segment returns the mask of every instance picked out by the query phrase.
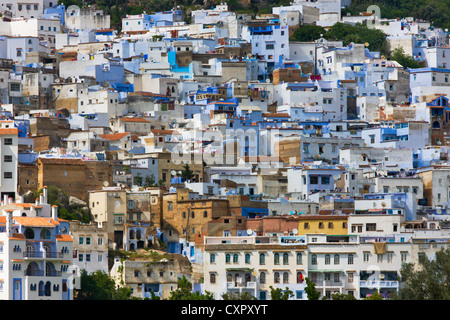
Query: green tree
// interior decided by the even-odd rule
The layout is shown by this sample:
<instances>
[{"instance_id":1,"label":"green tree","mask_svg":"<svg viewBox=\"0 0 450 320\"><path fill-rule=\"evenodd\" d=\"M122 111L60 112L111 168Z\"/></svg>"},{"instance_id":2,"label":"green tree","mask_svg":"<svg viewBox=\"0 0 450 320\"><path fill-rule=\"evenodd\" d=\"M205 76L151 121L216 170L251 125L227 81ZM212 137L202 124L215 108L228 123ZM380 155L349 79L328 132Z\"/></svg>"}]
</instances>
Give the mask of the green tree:
<instances>
[{"instance_id":1,"label":"green tree","mask_svg":"<svg viewBox=\"0 0 450 320\"><path fill-rule=\"evenodd\" d=\"M140 186L142 186L143 182L143 178L141 177L140 173L136 173L138 174L134 177L134 181L135 185Z\"/></svg>"},{"instance_id":2,"label":"green tree","mask_svg":"<svg viewBox=\"0 0 450 320\"><path fill-rule=\"evenodd\" d=\"M307 42L314 41L320 38L322 33L323 36L327 33L324 27L313 25L303 25L294 31L294 32L290 39L292 41L296 41Z\"/></svg>"},{"instance_id":3,"label":"green tree","mask_svg":"<svg viewBox=\"0 0 450 320\"><path fill-rule=\"evenodd\" d=\"M305 291L309 300L319 300L320 296L320 292L316 290L315 285L315 283L308 278L310 277L306 277L305 279L306 283Z\"/></svg>"},{"instance_id":4,"label":"green tree","mask_svg":"<svg viewBox=\"0 0 450 320\"><path fill-rule=\"evenodd\" d=\"M178 278L178 283L177 281L178 286L177 290L171 292L169 298L169 300L214 300L213 295L213 294L207 291L204 295L199 292L192 292L192 285L187 278L186 278L184 274L181 278Z\"/></svg>"},{"instance_id":5,"label":"green tree","mask_svg":"<svg viewBox=\"0 0 450 320\"><path fill-rule=\"evenodd\" d=\"M379 295L378 289L377 291L376 289L375 292L370 296L363 299L365 300L383 300L383 298L380 293Z\"/></svg>"},{"instance_id":6,"label":"green tree","mask_svg":"<svg viewBox=\"0 0 450 320\"><path fill-rule=\"evenodd\" d=\"M335 293L331 295L332 300L357 300L354 296L350 294Z\"/></svg>"},{"instance_id":7,"label":"green tree","mask_svg":"<svg viewBox=\"0 0 450 320\"><path fill-rule=\"evenodd\" d=\"M393 50L392 54L391 59L398 62L401 65L406 69L407 68L420 68L420 64L419 62L414 60L411 56L405 54L403 47L399 47Z\"/></svg>"},{"instance_id":8,"label":"green tree","mask_svg":"<svg viewBox=\"0 0 450 320\"><path fill-rule=\"evenodd\" d=\"M76 290L76 300L113 300L114 295L116 290L114 280L110 278L108 274L103 271L98 271L88 274L86 270L83 269L81 272L80 283L80 289Z\"/></svg>"},{"instance_id":9,"label":"green tree","mask_svg":"<svg viewBox=\"0 0 450 320\"><path fill-rule=\"evenodd\" d=\"M294 296L294 295L292 291L291 291L287 286L285 290L283 290L280 288L276 288L276 289L271 286L268 288L272 289L270 291L271 299L274 300L290 300L288 299Z\"/></svg>"},{"instance_id":10,"label":"green tree","mask_svg":"<svg viewBox=\"0 0 450 320\"><path fill-rule=\"evenodd\" d=\"M155 179L154 174L150 174L152 175L147 175L145 178L144 183L144 187L151 187L155 185Z\"/></svg>"},{"instance_id":11,"label":"green tree","mask_svg":"<svg viewBox=\"0 0 450 320\"><path fill-rule=\"evenodd\" d=\"M411 263L403 264L400 271L401 277L401 287L397 294L393 295L392 299L411 300L450 300L450 247L436 252L436 258L432 260L428 259L426 256L420 260L417 266Z\"/></svg>"},{"instance_id":12,"label":"green tree","mask_svg":"<svg viewBox=\"0 0 450 320\"><path fill-rule=\"evenodd\" d=\"M188 164L186 164L184 165L184 169L181 174L181 175L184 180L185 181L190 180L194 177L194 173L190 168Z\"/></svg>"}]
</instances>

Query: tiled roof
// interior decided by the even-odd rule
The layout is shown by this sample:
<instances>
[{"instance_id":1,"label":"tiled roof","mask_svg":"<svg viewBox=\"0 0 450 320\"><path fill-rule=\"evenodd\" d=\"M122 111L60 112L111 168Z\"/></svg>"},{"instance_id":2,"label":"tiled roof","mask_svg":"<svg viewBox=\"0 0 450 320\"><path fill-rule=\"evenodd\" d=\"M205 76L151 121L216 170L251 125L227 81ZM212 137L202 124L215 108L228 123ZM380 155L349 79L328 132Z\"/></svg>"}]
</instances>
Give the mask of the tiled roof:
<instances>
[{"instance_id":1,"label":"tiled roof","mask_svg":"<svg viewBox=\"0 0 450 320\"><path fill-rule=\"evenodd\" d=\"M16 128L3 128L1 129L0 130L0 135L11 134L18 134L18 129Z\"/></svg>"},{"instance_id":2,"label":"tiled roof","mask_svg":"<svg viewBox=\"0 0 450 320\"><path fill-rule=\"evenodd\" d=\"M57 235L55 236L57 241L69 242L73 242L73 240L72 236L68 235Z\"/></svg>"},{"instance_id":3,"label":"tiled roof","mask_svg":"<svg viewBox=\"0 0 450 320\"><path fill-rule=\"evenodd\" d=\"M148 120L141 118L136 118L128 117L124 117L126 118L121 118L122 121L129 122L149 122Z\"/></svg>"},{"instance_id":4,"label":"tiled roof","mask_svg":"<svg viewBox=\"0 0 450 320\"><path fill-rule=\"evenodd\" d=\"M288 117L289 119L290 115L287 113L263 113L262 116L265 117Z\"/></svg>"},{"instance_id":5,"label":"tiled roof","mask_svg":"<svg viewBox=\"0 0 450 320\"><path fill-rule=\"evenodd\" d=\"M55 222L52 218L46 217L13 217L14 220L18 223L24 226L40 227L44 227L51 228L55 227Z\"/></svg>"},{"instance_id":6,"label":"tiled roof","mask_svg":"<svg viewBox=\"0 0 450 320\"><path fill-rule=\"evenodd\" d=\"M124 137L130 134L130 132L122 132L124 133L107 134L101 135L100 133L99 136L101 137L108 140L113 140L113 141L122 139Z\"/></svg>"}]
</instances>

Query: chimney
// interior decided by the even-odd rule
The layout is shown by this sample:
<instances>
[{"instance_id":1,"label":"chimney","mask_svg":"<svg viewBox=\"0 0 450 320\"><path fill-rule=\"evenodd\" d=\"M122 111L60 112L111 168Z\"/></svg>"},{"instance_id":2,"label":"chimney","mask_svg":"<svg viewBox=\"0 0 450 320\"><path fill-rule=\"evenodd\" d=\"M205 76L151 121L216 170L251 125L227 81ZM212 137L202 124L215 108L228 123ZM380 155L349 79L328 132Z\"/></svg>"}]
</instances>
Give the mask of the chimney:
<instances>
[{"instance_id":1,"label":"chimney","mask_svg":"<svg viewBox=\"0 0 450 320\"><path fill-rule=\"evenodd\" d=\"M8 195L4 195L3 205L9 204L8 203Z\"/></svg>"},{"instance_id":2,"label":"chimney","mask_svg":"<svg viewBox=\"0 0 450 320\"><path fill-rule=\"evenodd\" d=\"M38 206L39 204L39 198L36 198L35 201L35 205Z\"/></svg>"},{"instance_id":3,"label":"chimney","mask_svg":"<svg viewBox=\"0 0 450 320\"><path fill-rule=\"evenodd\" d=\"M44 186L43 189L43 195L44 203L47 204L48 202L48 193L47 186Z\"/></svg>"},{"instance_id":4,"label":"chimney","mask_svg":"<svg viewBox=\"0 0 450 320\"><path fill-rule=\"evenodd\" d=\"M13 210L6 210L6 232L8 237L12 237L13 233L12 231L13 223L13 217L12 219L13 214Z\"/></svg>"},{"instance_id":5,"label":"chimney","mask_svg":"<svg viewBox=\"0 0 450 320\"><path fill-rule=\"evenodd\" d=\"M51 210L52 215L52 219L56 221L57 221L58 218L57 213L58 206L57 205L53 205L52 208L52 212Z\"/></svg>"},{"instance_id":6,"label":"chimney","mask_svg":"<svg viewBox=\"0 0 450 320\"><path fill-rule=\"evenodd\" d=\"M12 197L9 197L8 200L8 204L9 204L13 203L12 199L13 201Z\"/></svg>"},{"instance_id":7,"label":"chimney","mask_svg":"<svg viewBox=\"0 0 450 320\"><path fill-rule=\"evenodd\" d=\"M44 203L44 198L43 193L41 193L39 199L39 203L42 204Z\"/></svg>"}]
</instances>

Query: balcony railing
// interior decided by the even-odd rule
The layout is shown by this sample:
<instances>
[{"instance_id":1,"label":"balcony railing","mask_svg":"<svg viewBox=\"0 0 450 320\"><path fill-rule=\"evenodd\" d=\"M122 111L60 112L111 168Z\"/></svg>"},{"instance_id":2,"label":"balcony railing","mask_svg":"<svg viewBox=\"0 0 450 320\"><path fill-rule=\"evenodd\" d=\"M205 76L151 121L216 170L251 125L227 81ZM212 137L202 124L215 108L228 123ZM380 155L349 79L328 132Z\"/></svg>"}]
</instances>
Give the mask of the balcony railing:
<instances>
[{"instance_id":1,"label":"balcony railing","mask_svg":"<svg viewBox=\"0 0 450 320\"><path fill-rule=\"evenodd\" d=\"M323 286L328 287L338 286L342 286L343 284L343 282L341 281L329 281L325 280L327 281L323 281Z\"/></svg>"},{"instance_id":2,"label":"balcony railing","mask_svg":"<svg viewBox=\"0 0 450 320\"><path fill-rule=\"evenodd\" d=\"M63 255L65 254L58 252L24 252L23 255L24 258L48 258L46 259L53 258L63 258Z\"/></svg>"},{"instance_id":3,"label":"balcony railing","mask_svg":"<svg viewBox=\"0 0 450 320\"><path fill-rule=\"evenodd\" d=\"M256 282L227 282L227 289L238 288L256 288Z\"/></svg>"},{"instance_id":4,"label":"balcony railing","mask_svg":"<svg viewBox=\"0 0 450 320\"><path fill-rule=\"evenodd\" d=\"M35 276L44 277L42 276L51 277L61 277L62 273L61 271L49 271L45 272L44 270L25 270L24 273L25 276Z\"/></svg>"},{"instance_id":5,"label":"balcony railing","mask_svg":"<svg viewBox=\"0 0 450 320\"><path fill-rule=\"evenodd\" d=\"M360 287L369 288L379 288L377 287L384 288L397 288L399 287L399 283L398 281L388 280L361 280L360 283Z\"/></svg>"}]
</instances>

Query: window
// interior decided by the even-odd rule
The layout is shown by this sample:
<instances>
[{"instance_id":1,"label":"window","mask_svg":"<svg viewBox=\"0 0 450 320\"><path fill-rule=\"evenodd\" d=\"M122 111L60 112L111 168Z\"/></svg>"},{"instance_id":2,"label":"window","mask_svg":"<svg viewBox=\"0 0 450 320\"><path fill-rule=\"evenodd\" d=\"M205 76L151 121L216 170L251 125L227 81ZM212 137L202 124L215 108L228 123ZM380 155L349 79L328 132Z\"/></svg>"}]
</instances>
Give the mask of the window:
<instances>
[{"instance_id":1,"label":"window","mask_svg":"<svg viewBox=\"0 0 450 320\"><path fill-rule=\"evenodd\" d=\"M216 277L215 273L211 273L210 276L210 283L216 283Z\"/></svg>"},{"instance_id":2,"label":"window","mask_svg":"<svg viewBox=\"0 0 450 320\"><path fill-rule=\"evenodd\" d=\"M301 254L300 252L296 254L296 261L297 265L301 265L302 263L302 252Z\"/></svg>"},{"instance_id":3,"label":"window","mask_svg":"<svg viewBox=\"0 0 450 320\"><path fill-rule=\"evenodd\" d=\"M280 260L279 253L275 253L274 256L274 263L275 265L279 265L280 264Z\"/></svg>"},{"instance_id":4,"label":"window","mask_svg":"<svg viewBox=\"0 0 450 320\"><path fill-rule=\"evenodd\" d=\"M387 261L388 263L392 263L393 259L393 254L392 252L388 252L387 255Z\"/></svg>"},{"instance_id":5,"label":"window","mask_svg":"<svg viewBox=\"0 0 450 320\"><path fill-rule=\"evenodd\" d=\"M4 172L4 178L7 179L12 179L13 174L11 173L13 172Z\"/></svg>"},{"instance_id":6,"label":"window","mask_svg":"<svg viewBox=\"0 0 450 320\"><path fill-rule=\"evenodd\" d=\"M348 257L348 264L351 265L352 265L354 261L353 254L349 254Z\"/></svg>"},{"instance_id":7,"label":"window","mask_svg":"<svg viewBox=\"0 0 450 320\"><path fill-rule=\"evenodd\" d=\"M238 263L238 256L239 258L238 254L234 254L233 257L233 263Z\"/></svg>"},{"instance_id":8,"label":"window","mask_svg":"<svg viewBox=\"0 0 450 320\"><path fill-rule=\"evenodd\" d=\"M353 283L354 278L354 274L352 273L348 273L348 281L349 283Z\"/></svg>"},{"instance_id":9,"label":"window","mask_svg":"<svg viewBox=\"0 0 450 320\"><path fill-rule=\"evenodd\" d=\"M265 255L264 253L260 253L259 256L259 264L261 265L265 265Z\"/></svg>"},{"instance_id":10,"label":"window","mask_svg":"<svg viewBox=\"0 0 450 320\"><path fill-rule=\"evenodd\" d=\"M376 231L376 223L367 223L366 226L366 231Z\"/></svg>"},{"instance_id":11,"label":"window","mask_svg":"<svg viewBox=\"0 0 450 320\"><path fill-rule=\"evenodd\" d=\"M332 228L334 227L332 222L329 222L328 224L328 228L330 229L334 229Z\"/></svg>"},{"instance_id":12,"label":"window","mask_svg":"<svg viewBox=\"0 0 450 320\"><path fill-rule=\"evenodd\" d=\"M274 283L280 283L280 276L279 272L275 272L274 275Z\"/></svg>"},{"instance_id":13,"label":"window","mask_svg":"<svg viewBox=\"0 0 450 320\"><path fill-rule=\"evenodd\" d=\"M364 252L363 255L363 261L365 262L369 262L370 253L368 252Z\"/></svg>"},{"instance_id":14,"label":"window","mask_svg":"<svg viewBox=\"0 0 450 320\"><path fill-rule=\"evenodd\" d=\"M216 263L215 262L216 255L214 254L210 254L210 263L212 264Z\"/></svg>"},{"instance_id":15,"label":"window","mask_svg":"<svg viewBox=\"0 0 450 320\"><path fill-rule=\"evenodd\" d=\"M250 255L251 254L247 253L245 255L245 262L246 264L250 264Z\"/></svg>"},{"instance_id":16,"label":"window","mask_svg":"<svg viewBox=\"0 0 450 320\"><path fill-rule=\"evenodd\" d=\"M406 263L407 261L407 252L401 252L401 261L402 263Z\"/></svg>"},{"instance_id":17,"label":"window","mask_svg":"<svg viewBox=\"0 0 450 320\"><path fill-rule=\"evenodd\" d=\"M283 283L285 284L289 283L289 276L288 272L284 272L283 275Z\"/></svg>"},{"instance_id":18,"label":"window","mask_svg":"<svg viewBox=\"0 0 450 320\"><path fill-rule=\"evenodd\" d=\"M383 261L383 254L377 254L377 263L382 263Z\"/></svg>"},{"instance_id":19,"label":"window","mask_svg":"<svg viewBox=\"0 0 450 320\"><path fill-rule=\"evenodd\" d=\"M266 282L266 274L265 272L261 272L260 275L260 279L259 277L260 283L261 284L265 284Z\"/></svg>"},{"instance_id":20,"label":"window","mask_svg":"<svg viewBox=\"0 0 450 320\"><path fill-rule=\"evenodd\" d=\"M312 254L311 257L311 264L313 265L317 265L317 256L316 254Z\"/></svg>"},{"instance_id":21,"label":"window","mask_svg":"<svg viewBox=\"0 0 450 320\"><path fill-rule=\"evenodd\" d=\"M304 224L304 229L309 229L309 224L310 223L306 222Z\"/></svg>"},{"instance_id":22,"label":"window","mask_svg":"<svg viewBox=\"0 0 450 320\"><path fill-rule=\"evenodd\" d=\"M340 256L339 254L335 254L334 257L334 264L337 265L340 263Z\"/></svg>"},{"instance_id":23,"label":"window","mask_svg":"<svg viewBox=\"0 0 450 320\"><path fill-rule=\"evenodd\" d=\"M328 265L330 264L330 256L331 255L327 254L325 256L325 264Z\"/></svg>"},{"instance_id":24,"label":"window","mask_svg":"<svg viewBox=\"0 0 450 320\"><path fill-rule=\"evenodd\" d=\"M289 254L287 253L283 253L283 265L288 265L289 263Z\"/></svg>"},{"instance_id":25,"label":"window","mask_svg":"<svg viewBox=\"0 0 450 320\"><path fill-rule=\"evenodd\" d=\"M4 145L12 145L13 143L13 139L11 138L5 138L4 141Z\"/></svg>"},{"instance_id":26,"label":"window","mask_svg":"<svg viewBox=\"0 0 450 320\"><path fill-rule=\"evenodd\" d=\"M230 254L226 254L225 257L225 261L227 264L231 263L231 255Z\"/></svg>"}]
</instances>

